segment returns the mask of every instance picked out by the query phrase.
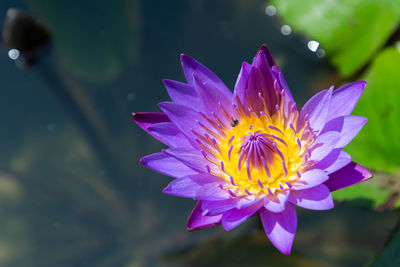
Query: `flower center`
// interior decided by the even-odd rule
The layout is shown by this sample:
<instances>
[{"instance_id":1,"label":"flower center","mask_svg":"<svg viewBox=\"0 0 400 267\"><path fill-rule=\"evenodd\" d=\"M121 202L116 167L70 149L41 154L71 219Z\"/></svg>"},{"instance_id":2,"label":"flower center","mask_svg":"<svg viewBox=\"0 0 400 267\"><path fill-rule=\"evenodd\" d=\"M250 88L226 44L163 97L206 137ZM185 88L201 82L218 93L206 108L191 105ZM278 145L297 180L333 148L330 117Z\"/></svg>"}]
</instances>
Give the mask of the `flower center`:
<instances>
[{"instance_id":1,"label":"flower center","mask_svg":"<svg viewBox=\"0 0 400 267\"><path fill-rule=\"evenodd\" d=\"M241 138L243 141L238 152L240 154L238 162L238 169L240 170L243 163L245 163L250 180L251 178L251 167L254 167L258 169L264 169L265 173L270 177L270 173L268 165L269 164L271 165L277 152L277 148L272 136L265 133L260 133L261 129L253 133L251 132Z\"/></svg>"},{"instance_id":2,"label":"flower center","mask_svg":"<svg viewBox=\"0 0 400 267\"><path fill-rule=\"evenodd\" d=\"M265 104L263 109L257 113L250 109L246 112L240 103L236 108L236 112L240 117L232 118L229 126L224 125L220 119L214 129L219 131L218 135L207 129L212 136L206 135L198 143L204 148L203 154L216 168L207 167L211 174L222 178L230 182L224 187L234 196L272 194L280 191L290 189L295 182L301 177L301 173L308 169L312 163L306 160L310 157L310 150L308 149L315 139L308 125L308 121L301 126L297 126L299 113L293 104L290 112L284 110L284 105L276 105L276 109L270 115ZM284 102L283 95L280 100ZM212 123L211 119L207 120Z\"/></svg>"}]
</instances>

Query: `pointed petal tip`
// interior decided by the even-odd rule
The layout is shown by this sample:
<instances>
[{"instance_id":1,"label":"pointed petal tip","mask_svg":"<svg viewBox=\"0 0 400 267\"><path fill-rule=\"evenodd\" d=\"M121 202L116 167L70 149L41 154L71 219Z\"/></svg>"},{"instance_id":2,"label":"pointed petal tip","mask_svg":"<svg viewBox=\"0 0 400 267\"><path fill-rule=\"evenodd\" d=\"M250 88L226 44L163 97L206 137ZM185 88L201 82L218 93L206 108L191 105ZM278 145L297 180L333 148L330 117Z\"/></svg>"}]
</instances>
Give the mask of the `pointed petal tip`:
<instances>
[{"instance_id":1,"label":"pointed petal tip","mask_svg":"<svg viewBox=\"0 0 400 267\"><path fill-rule=\"evenodd\" d=\"M141 112L132 112L132 118L134 121L134 122L138 123L138 120L139 122L141 116Z\"/></svg>"},{"instance_id":2,"label":"pointed petal tip","mask_svg":"<svg viewBox=\"0 0 400 267\"><path fill-rule=\"evenodd\" d=\"M350 86L353 87L358 87L359 89L359 90L363 91L365 88L367 84L367 81L361 80L357 81L347 84L349 85L350 88ZM345 84L344 86L346 86Z\"/></svg>"},{"instance_id":3,"label":"pointed petal tip","mask_svg":"<svg viewBox=\"0 0 400 267\"><path fill-rule=\"evenodd\" d=\"M139 159L139 161L142 165L146 166L146 162L145 157L143 157Z\"/></svg>"},{"instance_id":4,"label":"pointed petal tip","mask_svg":"<svg viewBox=\"0 0 400 267\"><path fill-rule=\"evenodd\" d=\"M367 83L367 81L361 80L354 83L359 83L365 87Z\"/></svg>"},{"instance_id":5,"label":"pointed petal tip","mask_svg":"<svg viewBox=\"0 0 400 267\"><path fill-rule=\"evenodd\" d=\"M372 173L368 169L361 165L354 162L351 163L331 174L330 173L330 178L325 184L331 192L357 184L369 179L372 177Z\"/></svg>"},{"instance_id":6,"label":"pointed petal tip","mask_svg":"<svg viewBox=\"0 0 400 267\"><path fill-rule=\"evenodd\" d=\"M168 79L162 79L163 84L166 86L171 84L175 81Z\"/></svg>"},{"instance_id":7,"label":"pointed petal tip","mask_svg":"<svg viewBox=\"0 0 400 267\"><path fill-rule=\"evenodd\" d=\"M267 210L262 211L260 214L261 221L265 232L268 238L275 247L282 253L286 255L290 254L296 232L297 226L297 216L295 208L293 205L287 205L286 209L281 213L272 213Z\"/></svg>"},{"instance_id":8,"label":"pointed petal tip","mask_svg":"<svg viewBox=\"0 0 400 267\"><path fill-rule=\"evenodd\" d=\"M271 53L267 45L266 44L262 44L259 48L257 52L257 54L261 52L262 51L265 55L270 54L271 54Z\"/></svg>"},{"instance_id":9,"label":"pointed petal tip","mask_svg":"<svg viewBox=\"0 0 400 267\"><path fill-rule=\"evenodd\" d=\"M195 61L195 60L186 54L182 53L180 56L180 57L182 64Z\"/></svg>"},{"instance_id":10,"label":"pointed petal tip","mask_svg":"<svg viewBox=\"0 0 400 267\"><path fill-rule=\"evenodd\" d=\"M286 255L290 255L292 247L292 245L291 245L287 247L279 247L274 244L274 245L281 253Z\"/></svg>"},{"instance_id":11,"label":"pointed petal tip","mask_svg":"<svg viewBox=\"0 0 400 267\"><path fill-rule=\"evenodd\" d=\"M187 84L183 82L178 81L170 79L162 79L163 84L167 87L182 86L186 85L187 87Z\"/></svg>"},{"instance_id":12,"label":"pointed petal tip","mask_svg":"<svg viewBox=\"0 0 400 267\"><path fill-rule=\"evenodd\" d=\"M161 102L157 104L159 108L163 110L164 108L168 108L172 102L164 101L162 102Z\"/></svg>"},{"instance_id":13,"label":"pointed petal tip","mask_svg":"<svg viewBox=\"0 0 400 267\"><path fill-rule=\"evenodd\" d=\"M203 216L202 213L203 212L201 208L202 202L203 201L198 201L195 206L194 208L189 216L186 227L189 231L199 230L211 227L220 224L222 215L208 216Z\"/></svg>"},{"instance_id":14,"label":"pointed petal tip","mask_svg":"<svg viewBox=\"0 0 400 267\"><path fill-rule=\"evenodd\" d=\"M274 60L270 51L270 50L266 44L262 44L258 51L257 52L257 56L262 50L262 52L266 58L266 59L268 63L269 67L275 66L276 64Z\"/></svg>"},{"instance_id":15,"label":"pointed petal tip","mask_svg":"<svg viewBox=\"0 0 400 267\"><path fill-rule=\"evenodd\" d=\"M167 193L169 189L169 185L168 185L160 191L165 194L169 194Z\"/></svg>"}]
</instances>

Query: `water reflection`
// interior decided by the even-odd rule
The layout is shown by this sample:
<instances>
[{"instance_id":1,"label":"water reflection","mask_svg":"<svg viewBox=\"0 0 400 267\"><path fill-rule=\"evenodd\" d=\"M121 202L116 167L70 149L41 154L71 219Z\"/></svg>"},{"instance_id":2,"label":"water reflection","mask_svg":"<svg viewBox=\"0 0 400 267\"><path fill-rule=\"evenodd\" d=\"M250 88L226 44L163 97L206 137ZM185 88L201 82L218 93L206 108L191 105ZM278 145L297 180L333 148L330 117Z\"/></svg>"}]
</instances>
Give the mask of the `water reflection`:
<instances>
[{"instance_id":1,"label":"water reflection","mask_svg":"<svg viewBox=\"0 0 400 267\"><path fill-rule=\"evenodd\" d=\"M17 49L10 49L8 52L8 54L9 58L13 60L17 60L19 58L20 54L19 50Z\"/></svg>"},{"instance_id":2,"label":"water reflection","mask_svg":"<svg viewBox=\"0 0 400 267\"><path fill-rule=\"evenodd\" d=\"M268 5L265 9L265 11L268 16L272 16L276 15L277 11L276 7L272 5Z\"/></svg>"},{"instance_id":3,"label":"water reflection","mask_svg":"<svg viewBox=\"0 0 400 267\"><path fill-rule=\"evenodd\" d=\"M313 52L316 52L319 46L319 42L318 42L314 40L310 40L307 45L309 50Z\"/></svg>"},{"instance_id":4,"label":"water reflection","mask_svg":"<svg viewBox=\"0 0 400 267\"><path fill-rule=\"evenodd\" d=\"M290 35L292 33L292 29L288 24L287 26L286 24L282 26L281 29L281 33L286 36Z\"/></svg>"}]
</instances>

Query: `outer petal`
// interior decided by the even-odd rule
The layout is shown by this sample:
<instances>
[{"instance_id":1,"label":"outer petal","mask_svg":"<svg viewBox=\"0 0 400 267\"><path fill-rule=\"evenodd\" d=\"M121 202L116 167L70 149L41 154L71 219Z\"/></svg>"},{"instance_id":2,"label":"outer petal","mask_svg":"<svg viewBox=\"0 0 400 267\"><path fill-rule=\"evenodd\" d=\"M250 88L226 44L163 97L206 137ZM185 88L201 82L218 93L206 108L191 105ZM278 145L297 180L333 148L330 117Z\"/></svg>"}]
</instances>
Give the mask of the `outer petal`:
<instances>
[{"instance_id":1,"label":"outer petal","mask_svg":"<svg viewBox=\"0 0 400 267\"><path fill-rule=\"evenodd\" d=\"M329 189L330 191L334 191L343 188L359 183L368 179L372 176L370 172L364 167L354 162L352 162L343 168L331 174L330 173L330 178L325 184Z\"/></svg>"},{"instance_id":2,"label":"outer petal","mask_svg":"<svg viewBox=\"0 0 400 267\"><path fill-rule=\"evenodd\" d=\"M195 199L200 200L209 200L213 201L218 200L225 200L233 197L226 191L220 188L220 185L224 182L219 181L213 183L207 184L201 187L199 191L197 193L195 197Z\"/></svg>"},{"instance_id":3,"label":"outer petal","mask_svg":"<svg viewBox=\"0 0 400 267\"><path fill-rule=\"evenodd\" d=\"M178 178L172 181L167 187L163 189L163 193L177 196L191 198L195 198L200 190L205 186L209 184L214 184L215 182L220 180L220 178L212 176L208 174L197 174L188 176Z\"/></svg>"},{"instance_id":4,"label":"outer petal","mask_svg":"<svg viewBox=\"0 0 400 267\"><path fill-rule=\"evenodd\" d=\"M314 144L310 147L311 153L310 161L311 160L318 162L326 157L335 147L337 143L340 139L340 132L330 131L321 134L315 139Z\"/></svg>"},{"instance_id":5,"label":"outer petal","mask_svg":"<svg viewBox=\"0 0 400 267\"><path fill-rule=\"evenodd\" d=\"M330 153L322 160L314 165L311 169L320 169L325 171L325 173L330 174L342 168L351 162L352 160L351 156L343 150L336 148Z\"/></svg>"},{"instance_id":6,"label":"outer petal","mask_svg":"<svg viewBox=\"0 0 400 267\"><path fill-rule=\"evenodd\" d=\"M220 79L210 70L195 60L190 57L186 55L182 54L181 57L181 62L185 77L189 85L193 85L194 81L193 80L193 76L194 74L201 78L201 79L210 83L214 83L217 90L227 98L231 97L232 93Z\"/></svg>"},{"instance_id":7,"label":"outer petal","mask_svg":"<svg viewBox=\"0 0 400 267\"><path fill-rule=\"evenodd\" d=\"M297 218L296 211L293 205L288 204L283 212L279 213L274 213L269 211L265 209L262 211L260 213L261 220L266 234L270 240L273 245L280 251L285 254L290 254L291 249L293 241L295 236L297 225Z\"/></svg>"},{"instance_id":8,"label":"outer petal","mask_svg":"<svg viewBox=\"0 0 400 267\"><path fill-rule=\"evenodd\" d=\"M213 215L219 214L234 208L239 209L247 208L248 207L254 204L260 200L253 195L249 195L251 196L246 196L216 201L203 201L203 205L202 206L203 210L208 210L208 214Z\"/></svg>"},{"instance_id":9,"label":"outer petal","mask_svg":"<svg viewBox=\"0 0 400 267\"><path fill-rule=\"evenodd\" d=\"M142 112L135 112L137 113L132 113L132 116L135 122L143 129L147 132L152 135L148 130L149 127L159 123L166 122L170 122L166 114L162 113ZM162 142L163 142L160 138L153 135L155 138Z\"/></svg>"},{"instance_id":10,"label":"outer petal","mask_svg":"<svg viewBox=\"0 0 400 267\"><path fill-rule=\"evenodd\" d=\"M227 211L236 207L236 202L239 200L235 198L232 198L228 199L215 201L211 201L207 200L202 201L202 210L207 212L208 215L217 215Z\"/></svg>"},{"instance_id":11,"label":"outer petal","mask_svg":"<svg viewBox=\"0 0 400 267\"><path fill-rule=\"evenodd\" d=\"M222 219L222 225L224 229L228 231L231 230L236 227L242 223L247 219L250 217L262 207L263 203L262 199L259 199L261 200L252 205L248 207L241 209L233 209L228 211L223 214Z\"/></svg>"},{"instance_id":12,"label":"outer petal","mask_svg":"<svg viewBox=\"0 0 400 267\"><path fill-rule=\"evenodd\" d=\"M304 122L307 115L310 123L310 127L315 131L318 132L322 130L326 122L327 114L328 116L329 105L332 93L333 88L322 91L313 96L303 107L300 113L300 124L301 126Z\"/></svg>"},{"instance_id":13,"label":"outer petal","mask_svg":"<svg viewBox=\"0 0 400 267\"><path fill-rule=\"evenodd\" d=\"M161 152L149 155L142 158L140 161L143 165L147 167L163 174L169 176L177 178L198 173L198 172L184 164L184 163L173 157L167 155L164 153Z\"/></svg>"},{"instance_id":14,"label":"outer petal","mask_svg":"<svg viewBox=\"0 0 400 267\"><path fill-rule=\"evenodd\" d=\"M222 215L210 216L201 214L203 213L203 212L201 208L202 204L202 201L198 201L195 206L189 217L187 224L187 229L190 230L196 230L211 227L220 223L221 221Z\"/></svg>"},{"instance_id":15,"label":"outer petal","mask_svg":"<svg viewBox=\"0 0 400 267\"><path fill-rule=\"evenodd\" d=\"M360 131L367 121L367 119L359 116L350 115L348 116L344 116L338 117L329 121L324 127L323 132L330 131L336 131L340 132L340 139L335 147L338 148L342 148L346 146Z\"/></svg>"},{"instance_id":16,"label":"outer petal","mask_svg":"<svg viewBox=\"0 0 400 267\"><path fill-rule=\"evenodd\" d=\"M322 184L312 188L298 191L292 191L289 197L289 201L294 204L301 207L313 210L325 210L333 208L334 206L333 200L330 192L327 186Z\"/></svg>"},{"instance_id":17,"label":"outer petal","mask_svg":"<svg viewBox=\"0 0 400 267\"><path fill-rule=\"evenodd\" d=\"M178 148L171 148L163 150L164 153L168 155L177 159L182 162L186 165L193 169L197 170L201 172L207 173L207 168L206 166L208 165L212 171L216 174L220 172L219 168L215 167L215 165L211 165L209 161L207 161L199 151L189 148L180 148L176 147Z\"/></svg>"},{"instance_id":18,"label":"outer petal","mask_svg":"<svg viewBox=\"0 0 400 267\"><path fill-rule=\"evenodd\" d=\"M358 81L343 86L334 91L332 96L328 114L327 121L340 116L350 115L359 99L366 85L366 81Z\"/></svg>"},{"instance_id":19,"label":"outer petal","mask_svg":"<svg viewBox=\"0 0 400 267\"><path fill-rule=\"evenodd\" d=\"M166 114L168 117L184 135L188 137L190 142L192 146L201 149L197 142L193 141L198 137L192 132L195 131L201 134L205 134L205 130L201 127L200 123L212 131L216 132L215 128L208 123L208 122L203 119L199 112L189 107L182 105L170 102L163 102L158 105Z\"/></svg>"},{"instance_id":20,"label":"outer petal","mask_svg":"<svg viewBox=\"0 0 400 267\"><path fill-rule=\"evenodd\" d=\"M309 170L301 174L301 176L297 183L293 186L294 191L295 190L302 190L314 187L323 183L329 179L329 176L323 170L317 169L312 169L314 170Z\"/></svg>"},{"instance_id":21,"label":"outer petal","mask_svg":"<svg viewBox=\"0 0 400 267\"><path fill-rule=\"evenodd\" d=\"M149 133L159 140L160 140L168 146L173 147L192 147L187 138L187 137L182 134L182 133L173 123L169 122L160 122L162 123L157 123L150 126L147 129Z\"/></svg>"},{"instance_id":22,"label":"outer petal","mask_svg":"<svg viewBox=\"0 0 400 267\"><path fill-rule=\"evenodd\" d=\"M163 80L165 86L171 99L176 103L185 105L190 107L193 106L200 106L201 104L200 99L199 99L197 94L193 87L187 84L176 81L165 79L167 80Z\"/></svg>"}]
</instances>

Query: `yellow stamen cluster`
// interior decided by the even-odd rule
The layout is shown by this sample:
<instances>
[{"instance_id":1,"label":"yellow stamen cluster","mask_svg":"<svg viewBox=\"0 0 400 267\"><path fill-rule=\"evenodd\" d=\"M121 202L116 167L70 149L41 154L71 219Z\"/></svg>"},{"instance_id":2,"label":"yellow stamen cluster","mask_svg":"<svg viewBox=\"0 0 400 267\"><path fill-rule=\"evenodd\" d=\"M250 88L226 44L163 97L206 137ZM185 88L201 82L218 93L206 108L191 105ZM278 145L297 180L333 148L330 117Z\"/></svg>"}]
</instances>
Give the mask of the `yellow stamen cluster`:
<instances>
[{"instance_id":1,"label":"yellow stamen cluster","mask_svg":"<svg viewBox=\"0 0 400 267\"><path fill-rule=\"evenodd\" d=\"M289 115L284 113L283 106L276 105L275 110L271 116L264 107L259 113L249 110L245 110L239 101L236 111L238 118L231 118L230 127L220 127L219 134L203 140L207 142L213 149L206 149L205 157L213 164L218 166L219 172L211 174L221 177L229 182L223 187L235 196L268 194L273 195L277 192L290 189L300 178L303 171L308 168L309 146L315 140L306 120L304 124L298 127L299 114L297 109L292 109ZM221 121L218 125L223 125Z\"/></svg>"}]
</instances>

